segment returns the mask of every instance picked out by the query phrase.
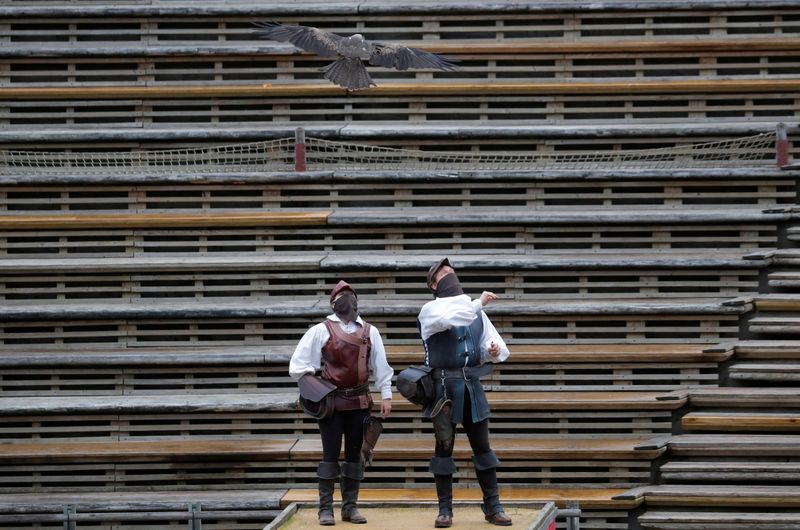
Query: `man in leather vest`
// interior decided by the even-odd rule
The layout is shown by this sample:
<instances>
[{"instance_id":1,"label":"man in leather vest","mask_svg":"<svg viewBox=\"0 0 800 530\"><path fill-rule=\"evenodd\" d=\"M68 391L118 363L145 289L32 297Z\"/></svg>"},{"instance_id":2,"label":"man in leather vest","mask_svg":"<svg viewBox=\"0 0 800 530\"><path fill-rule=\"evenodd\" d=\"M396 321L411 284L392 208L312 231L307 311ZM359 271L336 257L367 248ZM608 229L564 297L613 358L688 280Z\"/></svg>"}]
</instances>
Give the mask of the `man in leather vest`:
<instances>
[{"instance_id":1,"label":"man in leather vest","mask_svg":"<svg viewBox=\"0 0 800 530\"><path fill-rule=\"evenodd\" d=\"M480 377L491 372L491 363L502 362L510 355L509 350L492 323L482 310L483 306L497 298L493 293L484 291L480 298L475 300L464 294L456 274L446 257L433 265L428 272L427 283L436 298L423 306L418 316L420 333L425 348L426 364L432 367L433 382L436 389L435 399L423 408L423 415L432 419L436 439L435 454L430 461L430 470L434 475L439 506L435 527L443 528L452 526L452 476L456 469L452 456L457 423L461 423L468 437L473 453L473 461L483 498L482 509L488 522L502 526L509 526L513 522L506 514L500 502L496 468L501 464L489 444L489 408Z\"/></svg>"},{"instance_id":2,"label":"man in leather vest","mask_svg":"<svg viewBox=\"0 0 800 530\"><path fill-rule=\"evenodd\" d=\"M361 453L364 440L365 422L371 420L370 411L373 405L369 390L369 371L374 374L376 387L381 393L381 415L385 419L391 411L391 380L393 372L387 362L383 342L378 330L358 317L357 293L347 282L341 281L331 290L330 303L334 314L328 316L325 321L310 328L300 340L290 361L289 374L295 381L309 374L313 375L321 372L322 379L335 384L333 411L329 417L318 419L323 449L323 457L317 471L319 482L319 524L324 525L335 525L332 505L336 479L340 478L342 498L341 520L353 523L367 523L366 518L358 512L357 503L360 482L363 478L363 467ZM339 460L343 436L345 445L345 460L340 467Z\"/></svg>"}]
</instances>

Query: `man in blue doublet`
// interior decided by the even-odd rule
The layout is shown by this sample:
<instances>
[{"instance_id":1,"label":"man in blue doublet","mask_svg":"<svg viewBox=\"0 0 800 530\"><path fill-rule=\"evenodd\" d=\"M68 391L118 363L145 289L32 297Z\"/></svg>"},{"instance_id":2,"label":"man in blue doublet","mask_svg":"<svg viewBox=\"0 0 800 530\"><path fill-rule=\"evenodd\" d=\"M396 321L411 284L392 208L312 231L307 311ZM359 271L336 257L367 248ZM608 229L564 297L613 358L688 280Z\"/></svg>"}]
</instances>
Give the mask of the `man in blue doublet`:
<instances>
[{"instance_id":1,"label":"man in blue doublet","mask_svg":"<svg viewBox=\"0 0 800 530\"><path fill-rule=\"evenodd\" d=\"M511 354L494 326L481 308L498 297L487 290L475 300L464 294L457 276L449 260L445 258L433 265L428 272L427 283L435 296L434 300L425 304L419 313L418 324L426 355L426 363L431 369L436 396L424 406L423 415L432 420L436 439L435 452L429 465L435 479L439 508L435 528L446 528L452 526L452 477L457 468L452 457L457 424L462 424L473 452L473 462L483 495L482 507L487 521L495 525L509 526L512 522L500 504L496 468L501 464L489 443L489 407L480 378L491 372L492 363L502 362Z\"/></svg>"}]
</instances>

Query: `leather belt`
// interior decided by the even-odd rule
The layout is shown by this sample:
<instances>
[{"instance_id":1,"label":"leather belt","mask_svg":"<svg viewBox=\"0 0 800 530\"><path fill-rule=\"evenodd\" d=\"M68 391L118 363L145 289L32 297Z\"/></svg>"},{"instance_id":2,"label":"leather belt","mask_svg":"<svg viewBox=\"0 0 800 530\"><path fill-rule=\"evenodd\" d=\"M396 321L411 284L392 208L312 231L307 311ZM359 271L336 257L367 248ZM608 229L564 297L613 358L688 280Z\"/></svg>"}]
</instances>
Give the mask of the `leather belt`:
<instances>
[{"instance_id":1,"label":"leather belt","mask_svg":"<svg viewBox=\"0 0 800 530\"><path fill-rule=\"evenodd\" d=\"M335 395L343 397L350 397L363 395L369 393L369 383L353 387L335 390Z\"/></svg>"},{"instance_id":2,"label":"leather belt","mask_svg":"<svg viewBox=\"0 0 800 530\"><path fill-rule=\"evenodd\" d=\"M436 380L441 378L470 380L474 378L477 379L489 374L493 368L491 364L477 365L479 366L445 369L437 368L433 370L433 376Z\"/></svg>"}]
</instances>

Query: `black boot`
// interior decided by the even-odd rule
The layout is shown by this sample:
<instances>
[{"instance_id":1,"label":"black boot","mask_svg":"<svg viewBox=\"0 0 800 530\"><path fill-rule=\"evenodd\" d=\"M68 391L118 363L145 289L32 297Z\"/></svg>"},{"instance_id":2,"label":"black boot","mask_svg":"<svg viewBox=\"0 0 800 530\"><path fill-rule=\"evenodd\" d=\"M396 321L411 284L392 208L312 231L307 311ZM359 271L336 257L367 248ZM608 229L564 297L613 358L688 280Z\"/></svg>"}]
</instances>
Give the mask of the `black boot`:
<instances>
[{"instance_id":1,"label":"black boot","mask_svg":"<svg viewBox=\"0 0 800 530\"><path fill-rule=\"evenodd\" d=\"M431 458L429 469L434 476L436 486L439 509L439 512L434 525L437 528L446 528L452 526L453 513L452 508L452 476L457 470L455 463L452 457L445 457L435 456Z\"/></svg>"},{"instance_id":2,"label":"black boot","mask_svg":"<svg viewBox=\"0 0 800 530\"><path fill-rule=\"evenodd\" d=\"M364 524L368 520L358 512L357 505L360 483L363 478L363 469L361 463L344 462L341 470L342 516L342 521L348 521L355 524Z\"/></svg>"},{"instance_id":3,"label":"black boot","mask_svg":"<svg viewBox=\"0 0 800 530\"><path fill-rule=\"evenodd\" d=\"M320 525L327 526L335 525L335 521L333 513L333 496L336 480L339 476L339 465L335 462L321 462L318 468L317 474L319 478L319 509L318 516Z\"/></svg>"},{"instance_id":4,"label":"black boot","mask_svg":"<svg viewBox=\"0 0 800 530\"><path fill-rule=\"evenodd\" d=\"M483 501L481 508L485 515L485 519L490 523L501 526L510 526L513 522L505 513L499 498L499 488L497 479L496 468L500 463L493 451L492 452L476 455L473 460L475 466L477 478L482 491Z\"/></svg>"},{"instance_id":5,"label":"black boot","mask_svg":"<svg viewBox=\"0 0 800 530\"><path fill-rule=\"evenodd\" d=\"M452 500L453 496L452 489L452 475L438 475L434 475L437 495L439 512L435 522L435 528L447 528L452 526L452 519L453 515L452 508Z\"/></svg>"},{"instance_id":6,"label":"black boot","mask_svg":"<svg viewBox=\"0 0 800 530\"><path fill-rule=\"evenodd\" d=\"M487 521L493 524L501 526L510 526L512 522L511 518L506 515L499 499L499 489L496 474L496 468L489 468L482 470L476 470L476 472L483 496L483 502L481 507Z\"/></svg>"}]
</instances>

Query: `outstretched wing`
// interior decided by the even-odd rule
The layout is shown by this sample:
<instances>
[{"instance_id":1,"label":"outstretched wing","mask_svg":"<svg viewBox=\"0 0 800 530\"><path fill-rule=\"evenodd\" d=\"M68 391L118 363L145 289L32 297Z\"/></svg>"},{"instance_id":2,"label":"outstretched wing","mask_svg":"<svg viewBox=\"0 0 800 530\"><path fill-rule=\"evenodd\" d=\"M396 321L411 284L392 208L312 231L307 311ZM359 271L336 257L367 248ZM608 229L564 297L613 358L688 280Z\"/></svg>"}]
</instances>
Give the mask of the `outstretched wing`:
<instances>
[{"instance_id":1,"label":"outstretched wing","mask_svg":"<svg viewBox=\"0 0 800 530\"><path fill-rule=\"evenodd\" d=\"M339 46L344 39L343 37L308 26L289 25L273 22L262 22L253 24L259 28L256 32L259 36L282 42L288 42L306 51L312 52L322 57L329 57L336 56L340 50Z\"/></svg>"},{"instance_id":2,"label":"outstretched wing","mask_svg":"<svg viewBox=\"0 0 800 530\"><path fill-rule=\"evenodd\" d=\"M402 45L395 45L372 43L372 52L369 60L369 64L402 70L406 70L410 68L415 68L436 69L448 71L458 70L458 66L451 59L447 59L439 55L415 48Z\"/></svg>"}]
</instances>

